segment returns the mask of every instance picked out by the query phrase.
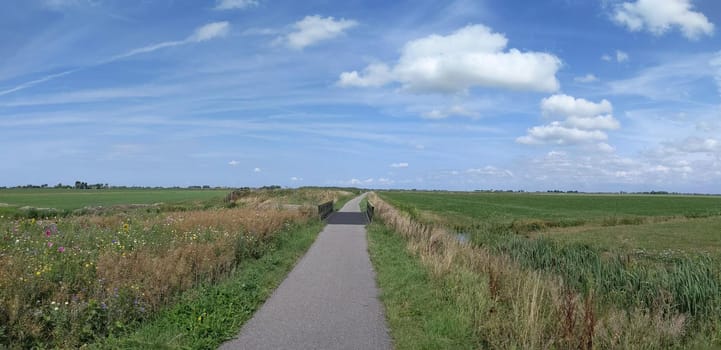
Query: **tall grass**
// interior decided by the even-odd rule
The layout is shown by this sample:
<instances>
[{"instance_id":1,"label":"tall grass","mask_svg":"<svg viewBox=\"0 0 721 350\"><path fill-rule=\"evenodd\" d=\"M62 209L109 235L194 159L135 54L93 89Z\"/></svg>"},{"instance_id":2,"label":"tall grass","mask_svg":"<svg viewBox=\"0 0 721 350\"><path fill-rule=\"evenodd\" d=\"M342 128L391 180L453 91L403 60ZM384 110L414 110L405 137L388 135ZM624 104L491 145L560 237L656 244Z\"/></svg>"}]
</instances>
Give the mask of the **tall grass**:
<instances>
[{"instance_id":1,"label":"tall grass","mask_svg":"<svg viewBox=\"0 0 721 350\"><path fill-rule=\"evenodd\" d=\"M39 347L73 348L106 336L122 334L133 328L173 301L181 292L201 283L212 283L225 277L243 260L260 258L271 247L276 233L289 226L301 224L311 220L310 211L273 209L235 208L163 213L134 212L111 215L42 219L0 220L0 343L24 348Z\"/></svg>"},{"instance_id":2,"label":"tall grass","mask_svg":"<svg viewBox=\"0 0 721 350\"><path fill-rule=\"evenodd\" d=\"M607 302L609 295L617 292L612 288L602 290L595 279L573 279L554 269L575 268L558 266L578 264L592 266L602 270L604 261L583 249L567 250L567 257L559 257L554 247L539 243L538 249L519 240L503 243L507 236L495 235L496 247L489 244L467 244L459 241L455 233L441 227L422 223L389 205L374 195L370 199L376 207L376 215L387 225L405 238L410 252L419 258L435 278L460 285L473 280L473 288L459 288L448 296L474 316L475 332L481 340L480 347L495 348L556 348L571 349L616 348L663 349L715 344L720 345L715 328L719 324L712 321L697 327L689 319L694 311L700 315L701 310L692 311L679 307L671 292L647 293L653 302L633 302L623 305ZM704 272L693 265L658 279L680 288L696 288L695 280L704 276L689 271ZM702 291L698 294L689 294L688 306L701 307L701 301L710 297ZM537 268L510 253L512 251L524 251L518 255L546 268ZM629 291L654 287L641 281ZM613 278L613 274L599 274L599 279ZM624 281L635 281L630 277Z\"/></svg>"}]
</instances>

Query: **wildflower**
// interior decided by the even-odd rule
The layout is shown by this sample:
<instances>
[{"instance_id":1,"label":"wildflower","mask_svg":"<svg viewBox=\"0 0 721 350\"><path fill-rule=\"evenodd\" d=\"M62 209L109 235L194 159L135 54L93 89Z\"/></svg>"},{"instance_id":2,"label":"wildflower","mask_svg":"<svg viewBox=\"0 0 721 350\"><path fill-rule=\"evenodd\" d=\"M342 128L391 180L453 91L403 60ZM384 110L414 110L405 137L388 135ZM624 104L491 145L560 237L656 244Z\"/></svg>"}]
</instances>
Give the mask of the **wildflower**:
<instances>
[{"instance_id":1,"label":"wildflower","mask_svg":"<svg viewBox=\"0 0 721 350\"><path fill-rule=\"evenodd\" d=\"M66 249L62 246L61 245L58 249L58 252L63 253L65 250Z\"/></svg>"},{"instance_id":2,"label":"wildflower","mask_svg":"<svg viewBox=\"0 0 721 350\"><path fill-rule=\"evenodd\" d=\"M127 233L128 232L130 228L128 223L125 223L123 226L123 231Z\"/></svg>"},{"instance_id":3,"label":"wildflower","mask_svg":"<svg viewBox=\"0 0 721 350\"><path fill-rule=\"evenodd\" d=\"M45 232L45 236L48 237L52 236L50 235L52 234L50 229L47 229Z\"/></svg>"},{"instance_id":4,"label":"wildflower","mask_svg":"<svg viewBox=\"0 0 721 350\"><path fill-rule=\"evenodd\" d=\"M47 242L47 246L50 247L54 246L53 245L53 242Z\"/></svg>"}]
</instances>

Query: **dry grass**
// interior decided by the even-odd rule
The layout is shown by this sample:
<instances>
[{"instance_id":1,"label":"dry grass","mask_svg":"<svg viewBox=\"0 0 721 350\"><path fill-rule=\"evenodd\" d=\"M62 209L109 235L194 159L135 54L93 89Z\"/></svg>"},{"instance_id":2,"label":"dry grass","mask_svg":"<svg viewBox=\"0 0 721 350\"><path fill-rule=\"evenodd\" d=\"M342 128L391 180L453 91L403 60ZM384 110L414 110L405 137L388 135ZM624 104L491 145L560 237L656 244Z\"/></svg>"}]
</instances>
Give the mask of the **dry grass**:
<instances>
[{"instance_id":1,"label":"dry grass","mask_svg":"<svg viewBox=\"0 0 721 350\"><path fill-rule=\"evenodd\" d=\"M455 235L441 227L422 224L394 208L372 193L370 199L376 208L376 215L387 225L403 236L408 242L407 249L420 259L435 277L460 286L453 296L460 305L459 309L466 310L474 317L477 333L487 347L501 349L513 348L534 349L560 348L565 349L599 349L670 348L683 346L686 324L686 316L670 312L669 300L659 300L655 309L635 309L627 312L608 305L599 305L592 292L587 295L577 294L567 287L560 278L523 268L506 256L494 254L483 248L459 242ZM465 285L468 280L476 281L472 287Z\"/></svg>"},{"instance_id":2,"label":"dry grass","mask_svg":"<svg viewBox=\"0 0 721 350\"><path fill-rule=\"evenodd\" d=\"M0 222L0 232L7 232L1 241L0 260L0 344L14 344L20 347L51 347L72 348L96 338L111 334L120 334L171 302L182 292L201 283L212 283L224 278L240 263L247 259L256 259L264 254L278 232L290 226L305 223L313 217L312 211L240 207L229 209L222 208L163 213L143 212L74 217L42 221L28 220Z\"/></svg>"}]
</instances>

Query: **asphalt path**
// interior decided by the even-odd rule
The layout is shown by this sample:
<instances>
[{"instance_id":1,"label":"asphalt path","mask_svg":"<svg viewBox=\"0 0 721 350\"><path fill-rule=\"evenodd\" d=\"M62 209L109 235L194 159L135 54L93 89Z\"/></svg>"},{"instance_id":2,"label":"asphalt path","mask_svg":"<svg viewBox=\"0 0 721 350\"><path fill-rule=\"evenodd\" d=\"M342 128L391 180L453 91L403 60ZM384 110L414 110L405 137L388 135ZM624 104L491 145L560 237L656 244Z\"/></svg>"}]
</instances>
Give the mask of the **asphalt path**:
<instances>
[{"instance_id":1,"label":"asphalt path","mask_svg":"<svg viewBox=\"0 0 721 350\"><path fill-rule=\"evenodd\" d=\"M222 345L222 349L392 349L392 344L385 321L384 310L378 298L378 291L375 281L375 274L368 256L364 214L360 213L359 203L363 196L359 196L350 201L339 211L327 219L328 224L305 255L266 302L244 326L236 338Z\"/></svg>"}]
</instances>

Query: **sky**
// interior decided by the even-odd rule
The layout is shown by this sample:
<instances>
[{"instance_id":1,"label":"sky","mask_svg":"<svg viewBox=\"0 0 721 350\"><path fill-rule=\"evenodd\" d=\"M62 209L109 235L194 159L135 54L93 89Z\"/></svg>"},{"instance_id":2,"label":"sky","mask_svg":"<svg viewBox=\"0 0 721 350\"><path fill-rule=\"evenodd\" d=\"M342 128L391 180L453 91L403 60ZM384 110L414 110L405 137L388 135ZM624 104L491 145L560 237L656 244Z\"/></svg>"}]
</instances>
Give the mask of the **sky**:
<instances>
[{"instance_id":1,"label":"sky","mask_svg":"<svg viewBox=\"0 0 721 350\"><path fill-rule=\"evenodd\" d=\"M0 186L85 182L145 186L352 186L370 188L477 190L671 191L721 194L721 0L458 0L454 1L108 0L8 0L0 3Z\"/></svg>"}]
</instances>

